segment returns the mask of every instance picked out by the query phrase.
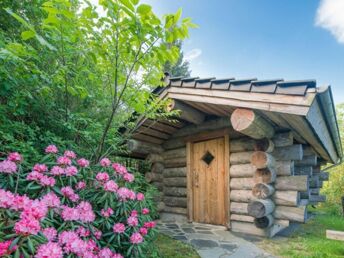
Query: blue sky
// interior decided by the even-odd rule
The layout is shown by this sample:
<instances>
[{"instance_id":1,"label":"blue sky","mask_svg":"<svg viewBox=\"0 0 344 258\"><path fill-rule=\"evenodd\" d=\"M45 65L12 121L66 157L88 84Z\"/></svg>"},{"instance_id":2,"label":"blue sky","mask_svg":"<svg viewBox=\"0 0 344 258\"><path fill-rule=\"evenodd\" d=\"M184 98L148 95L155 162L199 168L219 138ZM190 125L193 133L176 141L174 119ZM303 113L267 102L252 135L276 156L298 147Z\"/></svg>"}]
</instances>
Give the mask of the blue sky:
<instances>
[{"instance_id":1,"label":"blue sky","mask_svg":"<svg viewBox=\"0 0 344 258\"><path fill-rule=\"evenodd\" d=\"M153 6L153 10L160 16L167 13L174 12L181 6L183 10L183 16L190 16L199 28L191 31L189 40L185 41L183 48L186 57L191 62L192 76L227 78L227 77L268 79L283 78L287 80L308 79L316 79L319 87L326 84L331 84L336 104L344 101L344 0L325 0L321 1L309 0L260 0L212 0L143 0Z\"/></svg>"}]
</instances>

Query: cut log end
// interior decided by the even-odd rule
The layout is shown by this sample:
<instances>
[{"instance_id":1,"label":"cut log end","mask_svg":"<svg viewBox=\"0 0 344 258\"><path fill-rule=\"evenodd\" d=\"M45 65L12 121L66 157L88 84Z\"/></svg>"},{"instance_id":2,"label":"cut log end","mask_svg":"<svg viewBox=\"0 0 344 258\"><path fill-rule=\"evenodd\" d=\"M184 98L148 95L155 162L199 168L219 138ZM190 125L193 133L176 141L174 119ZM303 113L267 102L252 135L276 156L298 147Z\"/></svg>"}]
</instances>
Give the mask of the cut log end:
<instances>
[{"instance_id":1,"label":"cut log end","mask_svg":"<svg viewBox=\"0 0 344 258\"><path fill-rule=\"evenodd\" d=\"M257 198L261 199L265 199L272 195L274 192L274 188L270 185L263 183L259 183L255 185L252 190L252 195Z\"/></svg>"},{"instance_id":2,"label":"cut log end","mask_svg":"<svg viewBox=\"0 0 344 258\"><path fill-rule=\"evenodd\" d=\"M268 200L256 200L252 201L248 204L247 211L250 216L252 216L256 218L260 218L269 214L274 210L274 203L270 200L266 199Z\"/></svg>"},{"instance_id":3,"label":"cut log end","mask_svg":"<svg viewBox=\"0 0 344 258\"><path fill-rule=\"evenodd\" d=\"M257 169L261 169L269 167L275 167L275 161L273 157L269 154L265 152L261 151L254 151L251 157L251 164L257 168Z\"/></svg>"},{"instance_id":4,"label":"cut log end","mask_svg":"<svg viewBox=\"0 0 344 258\"><path fill-rule=\"evenodd\" d=\"M265 216L260 218L256 218L254 219L254 223L257 228L267 228L273 225L274 220L272 215L267 215L269 216Z\"/></svg>"}]
</instances>

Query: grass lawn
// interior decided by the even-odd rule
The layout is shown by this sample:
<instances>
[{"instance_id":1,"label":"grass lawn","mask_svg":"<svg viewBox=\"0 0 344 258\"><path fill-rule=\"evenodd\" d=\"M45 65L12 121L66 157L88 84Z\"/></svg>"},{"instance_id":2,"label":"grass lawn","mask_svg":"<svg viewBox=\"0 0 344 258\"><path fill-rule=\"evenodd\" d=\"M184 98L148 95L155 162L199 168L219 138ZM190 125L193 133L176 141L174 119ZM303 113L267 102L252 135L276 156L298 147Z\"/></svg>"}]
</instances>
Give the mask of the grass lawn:
<instances>
[{"instance_id":1,"label":"grass lawn","mask_svg":"<svg viewBox=\"0 0 344 258\"><path fill-rule=\"evenodd\" d=\"M175 258L199 258L199 256L196 251L192 248L192 246L185 244L183 242L175 240L169 237L162 234L159 234L159 235L155 243L157 247L158 251L158 255L152 255L151 257Z\"/></svg>"},{"instance_id":2,"label":"grass lawn","mask_svg":"<svg viewBox=\"0 0 344 258\"><path fill-rule=\"evenodd\" d=\"M316 217L307 222L307 224L303 224L297 231L288 238L282 240L279 238L269 240L265 240L260 243L260 247L273 254L279 257L304 258L335 258L344 257L344 241L339 241L326 239L326 235L325 233L326 229L344 231L344 218L341 216L328 214L319 212Z\"/></svg>"}]
</instances>

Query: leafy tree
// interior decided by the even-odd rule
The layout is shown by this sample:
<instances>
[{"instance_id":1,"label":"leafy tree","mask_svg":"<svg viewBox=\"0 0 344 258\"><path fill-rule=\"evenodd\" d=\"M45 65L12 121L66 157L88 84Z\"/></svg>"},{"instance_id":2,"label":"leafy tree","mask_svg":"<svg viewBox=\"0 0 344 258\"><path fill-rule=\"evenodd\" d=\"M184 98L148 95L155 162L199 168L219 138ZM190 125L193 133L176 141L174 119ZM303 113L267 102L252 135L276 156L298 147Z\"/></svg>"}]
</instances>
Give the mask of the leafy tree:
<instances>
[{"instance_id":1,"label":"leafy tree","mask_svg":"<svg viewBox=\"0 0 344 258\"><path fill-rule=\"evenodd\" d=\"M98 160L102 156L117 153L123 138L118 132L118 128L125 126L130 129L134 125L128 118L134 112L152 117L168 115L159 111L164 102L160 102L150 93L152 88L160 84L166 61L175 62L179 59L179 50L177 46L168 47L160 42L170 43L185 39L188 35L188 28L195 27L190 18L181 19L181 9L174 14L167 14L162 21L154 13L150 5L140 4L138 0L104 0L99 2L106 16L99 16L95 7L89 3L82 6L79 0L60 0L10 1L6 0L1 2L0 51L0 129L1 152L6 153L14 149L31 158L25 160L37 160L42 147L54 142L63 147L73 148L94 160Z\"/></svg>"},{"instance_id":2,"label":"leafy tree","mask_svg":"<svg viewBox=\"0 0 344 258\"><path fill-rule=\"evenodd\" d=\"M191 71L189 67L190 63L188 61L184 60L184 56L182 50L182 43L183 42L179 41L175 44L177 46L180 52L179 57L176 63L174 64L170 62L169 61L165 63L164 70L166 72L167 72L173 76L178 77L180 76L185 77L190 77L191 75Z\"/></svg>"}]
</instances>

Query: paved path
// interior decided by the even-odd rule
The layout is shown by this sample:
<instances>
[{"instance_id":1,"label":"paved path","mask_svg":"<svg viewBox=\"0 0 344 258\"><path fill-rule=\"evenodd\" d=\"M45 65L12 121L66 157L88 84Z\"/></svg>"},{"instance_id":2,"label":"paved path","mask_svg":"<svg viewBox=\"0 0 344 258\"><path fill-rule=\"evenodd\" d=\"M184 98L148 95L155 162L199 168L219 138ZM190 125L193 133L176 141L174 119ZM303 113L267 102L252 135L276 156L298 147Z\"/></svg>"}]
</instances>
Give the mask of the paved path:
<instances>
[{"instance_id":1,"label":"paved path","mask_svg":"<svg viewBox=\"0 0 344 258\"><path fill-rule=\"evenodd\" d=\"M263 250L259 248L250 241L246 240L243 238L233 234L224 227L204 224L194 223L166 222L161 221L157 223L161 233L190 244L193 246L202 258L228 258L226 257L235 258L272 258L274 257ZM255 240L255 237L248 240Z\"/></svg>"}]
</instances>

